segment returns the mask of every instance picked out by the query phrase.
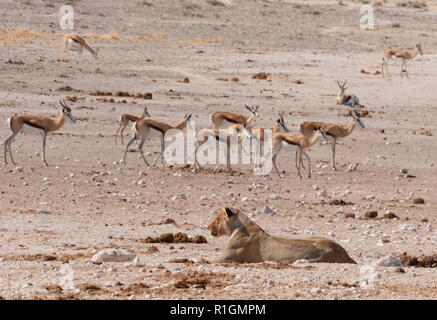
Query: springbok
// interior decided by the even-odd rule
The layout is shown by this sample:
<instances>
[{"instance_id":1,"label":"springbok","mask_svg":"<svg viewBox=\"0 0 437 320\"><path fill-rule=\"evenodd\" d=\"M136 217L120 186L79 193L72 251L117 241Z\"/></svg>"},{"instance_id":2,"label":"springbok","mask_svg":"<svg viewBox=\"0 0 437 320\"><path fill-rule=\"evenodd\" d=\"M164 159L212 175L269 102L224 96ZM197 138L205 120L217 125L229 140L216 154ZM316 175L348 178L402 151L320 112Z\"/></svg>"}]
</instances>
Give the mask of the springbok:
<instances>
[{"instance_id":1,"label":"springbok","mask_svg":"<svg viewBox=\"0 0 437 320\"><path fill-rule=\"evenodd\" d=\"M226 166L229 172L232 176L232 171L230 163L231 137L237 137L237 143L241 145L243 138L250 138L254 137L249 123L244 123L242 124L238 123L230 126L225 130L224 134L218 129L213 129L207 128L201 129L196 132L196 141L198 142L194 152L194 157L195 161L194 166L195 171L197 174L197 167L202 168L197 160L197 154L199 147L206 143L208 141L209 137L213 137L217 142L225 144L226 160ZM218 170L222 163L221 160L213 172L215 174ZM204 139L200 141L199 137ZM244 150L244 146L242 150L248 153Z\"/></svg>"},{"instance_id":2,"label":"springbok","mask_svg":"<svg viewBox=\"0 0 437 320\"><path fill-rule=\"evenodd\" d=\"M64 52L67 50L71 49L73 46L77 46L77 52L80 58L82 55L82 49L84 48L90 52L96 60L97 58L97 52L90 47L85 41L83 38L76 34L68 34L64 36Z\"/></svg>"},{"instance_id":3,"label":"springbok","mask_svg":"<svg viewBox=\"0 0 437 320\"><path fill-rule=\"evenodd\" d=\"M20 132L29 133L40 133L42 137L42 150L43 148L42 160L44 165L48 166L45 155L47 133L59 130L64 125L66 118L73 123L77 122L71 112L71 108L63 101L59 101L63 109L61 114L56 119L52 119L44 116L24 115L16 115L12 116L7 120L9 128L11 129L12 133L4 142L4 160L7 165L7 148L9 152L12 163L15 164L12 155L11 146L15 136Z\"/></svg>"},{"instance_id":4,"label":"springbok","mask_svg":"<svg viewBox=\"0 0 437 320\"><path fill-rule=\"evenodd\" d=\"M331 142L332 158L332 169L336 171L335 162L336 141L341 138L345 138L351 134L355 128L357 123L361 128L365 128L364 124L361 120L360 116L357 110L355 109L353 110L349 110L348 114L351 118L347 126L343 126L339 125L330 123L316 122L305 122L300 125L300 133L307 137L311 137L315 131L320 129L325 124L325 129L326 135L330 138Z\"/></svg>"},{"instance_id":5,"label":"springbok","mask_svg":"<svg viewBox=\"0 0 437 320\"><path fill-rule=\"evenodd\" d=\"M129 141L126 147L123 160L126 165L126 155L129 148L134 141L140 139L140 144L139 142L138 149L143 159L147 166L150 167L150 165L144 155L142 150L145 140L149 134L156 134L160 137L161 145L161 150L151 166L155 166L157 160L161 156L161 163L164 167L164 159L165 141L164 139L166 132L172 129L184 130L187 125L187 122L191 119L191 114L186 114L180 122L175 126L171 126L165 123L150 119L140 119L136 121L133 126L134 132L133 138Z\"/></svg>"},{"instance_id":6,"label":"springbok","mask_svg":"<svg viewBox=\"0 0 437 320\"><path fill-rule=\"evenodd\" d=\"M145 106L142 114L139 118L133 115L127 114L122 114L119 120L119 126L116 132L115 137L115 144L117 140L118 133L121 128L120 136L122 144L124 145L123 137L123 133L126 127L130 122L134 122L140 119L144 119L146 116L150 118L150 115L147 110L147 106Z\"/></svg>"},{"instance_id":7,"label":"springbok","mask_svg":"<svg viewBox=\"0 0 437 320\"><path fill-rule=\"evenodd\" d=\"M340 90L340 94L336 96L336 103L339 105L344 105L350 107L359 107L363 108L364 106L359 103L359 100L357 96L353 94L345 94L345 90L349 88L345 86L347 82L346 79L342 85L339 80L336 80L337 84Z\"/></svg>"},{"instance_id":8,"label":"springbok","mask_svg":"<svg viewBox=\"0 0 437 320\"><path fill-rule=\"evenodd\" d=\"M233 124L239 124L250 123L254 117L259 117L258 110L260 106L256 106L250 107L245 104L245 108L251 112L248 116L244 116L240 114L228 112L214 112L210 118L212 126L211 129L219 129L223 125L226 127Z\"/></svg>"},{"instance_id":9,"label":"springbok","mask_svg":"<svg viewBox=\"0 0 437 320\"><path fill-rule=\"evenodd\" d=\"M272 160L273 165L279 177L282 178L277 168L276 161L278 155L282 148L288 148L295 149L299 156L298 160L296 155L295 164L297 169L297 173L300 178L302 178L300 171L300 166L297 162L302 163L302 154L307 158L308 164L308 177L311 177L311 169L310 158L305 151L307 149L313 145L322 137L326 140L328 139L325 132L325 126L326 125L322 124L315 134L309 138L303 135L296 135L285 133L277 132L273 137L273 147L272 151L273 155Z\"/></svg>"},{"instance_id":10,"label":"springbok","mask_svg":"<svg viewBox=\"0 0 437 320\"><path fill-rule=\"evenodd\" d=\"M392 76L391 75L388 68L389 61L391 61L392 57L402 59L402 63L400 75L402 79L404 71L408 79L407 65L407 62L412 59L416 57L419 52L422 56L423 54L422 49L420 44L417 44L416 47L413 52L409 52L405 50L395 49L389 48L385 50L384 51L384 55L382 59L383 61L381 68L381 72L384 79L384 66L387 71L387 72L390 78Z\"/></svg>"}]
</instances>

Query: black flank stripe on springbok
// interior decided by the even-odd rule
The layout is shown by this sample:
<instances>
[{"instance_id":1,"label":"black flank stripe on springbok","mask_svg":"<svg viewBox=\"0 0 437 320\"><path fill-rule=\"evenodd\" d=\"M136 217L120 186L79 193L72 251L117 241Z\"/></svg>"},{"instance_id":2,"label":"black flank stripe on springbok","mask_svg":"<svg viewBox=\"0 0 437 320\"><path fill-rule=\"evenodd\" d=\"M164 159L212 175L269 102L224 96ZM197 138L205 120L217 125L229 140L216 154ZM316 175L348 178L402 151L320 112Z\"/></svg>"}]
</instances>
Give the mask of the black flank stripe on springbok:
<instances>
[{"instance_id":1,"label":"black flank stripe on springbok","mask_svg":"<svg viewBox=\"0 0 437 320\"><path fill-rule=\"evenodd\" d=\"M25 124L38 129L45 131L45 128L39 125L28 120L24 120L24 122Z\"/></svg>"},{"instance_id":2,"label":"black flank stripe on springbok","mask_svg":"<svg viewBox=\"0 0 437 320\"><path fill-rule=\"evenodd\" d=\"M156 130L161 132L163 134L164 133L162 129L158 127L153 125L154 124L149 124L150 127Z\"/></svg>"}]
</instances>

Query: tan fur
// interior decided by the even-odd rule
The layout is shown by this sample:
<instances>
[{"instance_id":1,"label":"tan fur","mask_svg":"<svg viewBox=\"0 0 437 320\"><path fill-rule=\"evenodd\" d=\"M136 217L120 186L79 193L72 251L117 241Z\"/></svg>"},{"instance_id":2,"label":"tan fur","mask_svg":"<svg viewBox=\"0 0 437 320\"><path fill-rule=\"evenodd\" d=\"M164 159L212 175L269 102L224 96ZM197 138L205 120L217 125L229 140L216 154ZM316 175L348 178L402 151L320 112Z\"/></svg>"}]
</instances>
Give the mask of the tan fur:
<instances>
[{"instance_id":1,"label":"tan fur","mask_svg":"<svg viewBox=\"0 0 437 320\"><path fill-rule=\"evenodd\" d=\"M241 144L243 137L243 133L246 133L247 136L252 136L252 131L248 123L239 124L241 123L237 123L230 126L226 129L225 133L220 135L219 129L210 129L206 128L196 131L196 137L197 145L194 152L195 163L194 166L196 174L197 172L197 167L202 168L197 160L197 152L200 146L207 142L209 136L213 137L221 143L226 143L226 159L228 172L232 174L232 171L230 163L230 145L231 141L230 138L235 137L237 138L237 143ZM204 136L203 140L197 142L197 137ZM219 163L217 167L215 168L214 173L216 173L221 164Z\"/></svg>"},{"instance_id":2,"label":"tan fur","mask_svg":"<svg viewBox=\"0 0 437 320\"><path fill-rule=\"evenodd\" d=\"M402 63L400 75L402 79L402 76L404 71L408 79L407 65L407 61L414 59L417 55L418 53L423 54L420 44L417 44L416 47L411 53L405 50L389 48L385 50L384 49L384 53L383 62L381 68L381 72L384 79L384 66L387 71L387 72L390 78L392 76L391 75L388 69L388 64L392 57L402 59Z\"/></svg>"},{"instance_id":3,"label":"tan fur","mask_svg":"<svg viewBox=\"0 0 437 320\"><path fill-rule=\"evenodd\" d=\"M264 230L242 213L234 209L224 207L212 223L208 227L211 234L216 237L225 235L230 236L220 256L212 261L214 263L259 263L265 261L271 261L281 263L292 263L300 259L305 259L312 263L316 262L335 263L356 263L339 244L328 239L314 237L302 239L294 239L280 238L269 235Z\"/></svg>"},{"instance_id":4,"label":"tan fur","mask_svg":"<svg viewBox=\"0 0 437 320\"><path fill-rule=\"evenodd\" d=\"M259 107L258 106L252 107L246 106L244 107L250 111L250 113L248 116L244 116L240 114L236 113L228 112L214 112L211 116L211 120L212 128L215 129L219 129L225 121L226 121L233 124L241 124L248 123L248 124L253 120L254 116L258 117L258 113L257 111Z\"/></svg>"},{"instance_id":5,"label":"tan fur","mask_svg":"<svg viewBox=\"0 0 437 320\"><path fill-rule=\"evenodd\" d=\"M359 100L357 96L353 94L347 94L345 93L346 89L348 89L346 86L347 80L346 82L345 80L343 84L340 84L339 80L336 81L339 87L340 91L340 92L336 97L336 103L340 105L343 105L351 107L363 107L359 102Z\"/></svg>"},{"instance_id":6,"label":"tan fur","mask_svg":"<svg viewBox=\"0 0 437 320\"><path fill-rule=\"evenodd\" d=\"M71 40L75 42L77 44L81 46L87 50L96 58L97 58L97 52L90 47L83 38L76 34L68 34L64 36L64 51L67 49L68 45L68 41Z\"/></svg>"},{"instance_id":7,"label":"tan fur","mask_svg":"<svg viewBox=\"0 0 437 320\"><path fill-rule=\"evenodd\" d=\"M158 121L150 119L140 119L136 120L134 126L135 132L133 137L128 143L125 150L124 157L124 164L126 164L126 155L128 150L130 146L136 139L140 139L140 142L138 146L140 153L147 166L151 167L144 155L142 150L145 140L151 131L151 130L155 130L159 134L161 143L161 151L156 158L152 165L155 166L157 160L161 156L161 163L164 167L163 154L165 147L165 142L164 137L167 131L171 129L175 129L182 130L186 127L187 123L191 117L191 114L186 114L182 120L175 126L171 126L163 122Z\"/></svg>"},{"instance_id":8,"label":"tan fur","mask_svg":"<svg viewBox=\"0 0 437 320\"><path fill-rule=\"evenodd\" d=\"M131 122L135 122L140 119L144 119L146 116L150 118L150 115L147 110L147 106L146 106L143 111L142 115L139 117L133 116L135 115L126 114L122 114L119 121L119 127L116 132L115 137L115 143L117 142L117 138L119 130L121 129L120 135L122 144L124 145L123 136L124 129L125 129L127 125Z\"/></svg>"},{"instance_id":9,"label":"tan fur","mask_svg":"<svg viewBox=\"0 0 437 320\"><path fill-rule=\"evenodd\" d=\"M336 170L335 161L335 151L336 141L341 138L345 138L351 134L355 128L357 121L360 125L364 126L359 116L358 112L356 110L352 111L349 111L349 115L351 118L348 125L344 126L336 124L330 123L314 122L312 121L300 123L300 133L307 137L311 137L315 131L319 130L325 124L325 134L331 138L332 163L332 170Z\"/></svg>"},{"instance_id":10,"label":"tan fur","mask_svg":"<svg viewBox=\"0 0 437 320\"><path fill-rule=\"evenodd\" d=\"M11 147L13 141L15 137L23 128L26 125L40 131L42 136L43 152L42 160L44 165L48 165L46 161L45 154L46 138L48 133L59 130L63 126L65 122L65 116L70 116L73 120L71 121L75 122L75 118L71 115L71 109L64 103L66 102L61 102L63 109L62 113L55 119L52 119L44 116L24 115L14 115L8 119L9 126L12 132L12 134L5 140L4 145L4 160L7 165L7 151L9 148L9 152L12 163L15 164L12 156Z\"/></svg>"},{"instance_id":11,"label":"tan fur","mask_svg":"<svg viewBox=\"0 0 437 320\"><path fill-rule=\"evenodd\" d=\"M315 144L323 133L324 128L323 124L317 131L315 135L309 138L303 135L295 135L287 133L283 133L279 132L273 135L273 155L272 159L273 165L279 177L283 178L282 177L279 172L277 168L276 161L278 155L284 146L294 146L296 150L295 164L297 169L297 173L300 178L302 178L300 171L300 167L303 162L302 159L302 154L307 158L308 164L308 177L311 177L311 171L310 158L305 150Z\"/></svg>"}]
</instances>

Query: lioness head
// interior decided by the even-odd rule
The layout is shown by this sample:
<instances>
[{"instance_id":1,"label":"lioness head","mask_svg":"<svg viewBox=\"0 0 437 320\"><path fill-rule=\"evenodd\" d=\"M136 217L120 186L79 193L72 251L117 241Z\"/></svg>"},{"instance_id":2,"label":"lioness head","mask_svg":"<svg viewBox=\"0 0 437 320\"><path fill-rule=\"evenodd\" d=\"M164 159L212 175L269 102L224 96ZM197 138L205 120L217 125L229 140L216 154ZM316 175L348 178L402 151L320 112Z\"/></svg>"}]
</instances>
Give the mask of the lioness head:
<instances>
[{"instance_id":1,"label":"lioness head","mask_svg":"<svg viewBox=\"0 0 437 320\"><path fill-rule=\"evenodd\" d=\"M208 227L209 230L212 236L219 237L223 235L231 235L233 231L233 224L232 222L237 212L236 212L229 208L225 207L223 207L221 211L217 214L215 219Z\"/></svg>"}]
</instances>

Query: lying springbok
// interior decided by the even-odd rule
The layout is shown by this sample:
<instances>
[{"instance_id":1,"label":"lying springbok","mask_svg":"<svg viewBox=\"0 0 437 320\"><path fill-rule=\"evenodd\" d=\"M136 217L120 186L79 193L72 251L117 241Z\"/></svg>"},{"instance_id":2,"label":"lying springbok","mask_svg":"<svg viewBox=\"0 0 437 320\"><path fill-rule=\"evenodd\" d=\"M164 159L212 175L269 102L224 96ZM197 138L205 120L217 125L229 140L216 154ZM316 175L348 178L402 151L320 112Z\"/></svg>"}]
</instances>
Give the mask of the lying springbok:
<instances>
[{"instance_id":1,"label":"lying springbok","mask_svg":"<svg viewBox=\"0 0 437 320\"><path fill-rule=\"evenodd\" d=\"M147 110L147 106L145 106L142 114L139 118L133 115L127 114L122 114L119 120L119 126L116 132L115 137L115 144L117 144L117 139L118 133L121 128L120 136L122 144L124 145L123 137L123 133L125 129L130 122L135 122L140 119L144 119L146 117L150 117L150 115Z\"/></svg>"},{"instance_id":2,"label":"lying springbok","mask_svg":"<svg viewBox=\"0 0 437 320\"><path fill-rule=\"evenodd\" d=\"M214 112L210 118L212 126L210 127L213 129L219 129L223 125L226 127L233 124L241 124L248 123L252 122L254 117L259 117L258 110L260 106L256 106L250 107L246 105L244 107L250 111L250 113L247 117L240 114L228 112Z\"/></svg>"},{"instance_id":3,"label":"lying springbok","mask_svg":"<svg viewBox=\"0 0 437 320\"><path fill-rule=\"evenodd\" d=\"M147 166L150 167L150 165L144 155L142 150L145 140L149 134L156 134L160 137L161 145L161 150L151 166L155 166L157 160L161 156L161 163L164 167L164 159L165 141L164 139L166 132L172 129L184 130L187 125L187 122L191 119L191 114L186 114L180 122L175 126L171 126L163 122L158 121L150 119L140 119L136 121L133 126L134 132L133 138L129 141L126 147L123 160L126 165L126 155L129 148L134 141L140 139L140 144L139 142L138 149L143 159Z\"/></svg>"},{"instance_id":4,"label":"lying springbok","mask_svg":"<svg viewBox=\"0 0 437 320\"><path fill-rule=\"evenodd\" d=\"M73 123L77 122L71 112L71 108L63 101L59 101L63 109L61 114L56 119L52 119L44 116L24 115L16 115L12 116L7 120L9 128L11 129L12 133L4 142L4 160L7 165L7 148L9 152L12 163L15 164L12 156L11 147L15 137L19 132L30 133L39 133L42 137L42 147L43 151L42 156L43 165L48 166L45 155L47 133L59 130L64 124L66 119L68 119Z\"/></svg>"},{"instance_id":5,"label":"lying springbok","mask_svg":"<svg viewBox=\"0 0 437 320\"><path fill-rule=\"evenodd\" d=\"M346 79L342 85L339 80L336 80L337 84L340 90L340 94L336 96L336 104L343 105L350 107L358 107L363 108L364 106L359 103L359 100L357 96L353 94L345 94L345 90L349 88L345 87L347 82Z\"/></svg>"}]
</instances>

